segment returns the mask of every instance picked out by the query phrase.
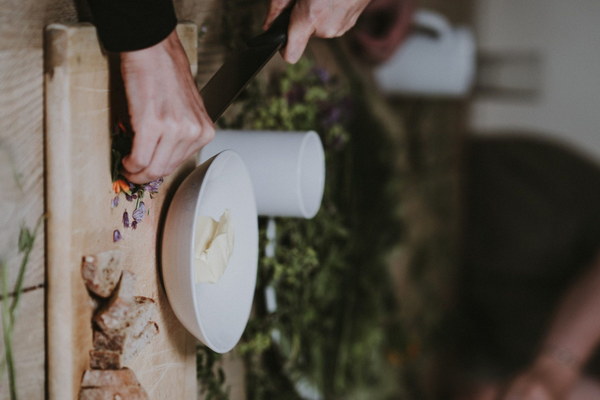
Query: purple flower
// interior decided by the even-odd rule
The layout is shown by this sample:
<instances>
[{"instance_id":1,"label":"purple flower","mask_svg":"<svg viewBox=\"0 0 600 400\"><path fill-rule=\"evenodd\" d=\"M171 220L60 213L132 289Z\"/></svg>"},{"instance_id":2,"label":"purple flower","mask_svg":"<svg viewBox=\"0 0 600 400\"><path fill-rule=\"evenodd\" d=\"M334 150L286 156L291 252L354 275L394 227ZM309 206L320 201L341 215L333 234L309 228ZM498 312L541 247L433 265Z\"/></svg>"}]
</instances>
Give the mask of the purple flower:
<instances>
[{"instance_id":1,"label":"purple flower","mask_svg":"<svg viewBox=\"0 0 600 400\"><path fill-rule=\"evenodd\" d=\"M344 148L348 141L346 136L341 134L337 134L330 138L329 139L327 145L328 148L334 151L338 151Z\"/></svg>"},{"instance_id":2,"label":"purple flower","mask_svg":"<svg viewBox=\"0 0 600 400\"><path fill-rule=\"evenodd\" d=\"M321 83L325 83L329 82L330 78L330 75L328 71L323 68L320 68L317 67L313 68L312 72L317 76Z\"/></svg>"},{"instance_id":3,"label":"purple flower","mask_svg":"<svg viewBox=\"0 0 600 400\"><path fill-rule=\"evenodd\" d=\"M121 240L122 238L122 236L119 230L114 230L113 233L113 242L117 242Z\"/></svg>"},{"instance_id":4,"label":"purple flower","mask_svg":"<svg viewBox=\"0 0 600 400\"><path fill-rule=\"evenodd\" d=\"M139 206L133 211L132 216L136 223L141 223L144 216L146 210L144 202L140 202Z\"/></svg>"},{"instance_id":5,"label":"purple flower","mask_svg":"<svg viewBox=\"0 0 600 400\"><path fill-rule=\"evenodd\" d=\"M135 220L133 220L131 224L131 228L134 230L136 230L137 226L137 221Z\"/></svg>"},{"instance_id":6,"label":"purple flower","mask_svg":"<svg viewBox=\"0 0 600 400\"><path fill-rule=\"evenodd\" d=\"M290 89L285 95L287 100L289 104L294 104L303 100L306 93L306 89L300 85L296 85Z\"/></svg>"},{"instance_id":7,"label":"purple flower","mask_svg":"<svg viewBox=\"0 0 600 400\"><path fill-rule=\"evenodd\" d=\"M125 192L125 197L128 202L131 202L133 200L133 196L126 193Z\"/></svg>"},{"instance_id":8,"label":"purple flower","mask_svg":"<svg viewBox=\"0 0 600 400\"><path fill-rule=\"evenodd\" d=\"M148 191L150 193L158 193L159 188L160 186L163 182L163 178L160 178L158 179L145 184L144 186L144 190Z\"/></svg>"},{"instance_id":9,"label":"purple flower","mask_svg":"<svg viewBox=\"0 0 600 400\"><path fill-rule=\"evenodd\" d=\"M122 218L123 224L125 228L129 228L130 225L128 212L126 210L123 214Z\"/></svg>"},{"instance_id":10,"label":"purple flower","mask_svg":"<svg viewBox=\"0 0 600 400\"><path fill-rule=\"evenodd\" d=\"M111 202L111 208L116 208L119 204L119 197L118 195L114 197Z\"/></svg>"},{"instance_id":11,"label":"purple flower","mask_svg":"<svg viewBox=\"0 0 600 400\"><path fill-rule=\"evenodd\" d=\"M331 106L333 107L329 107L329 109L325 111L324 116L323 123L326 127L330 127L341 120L343 115L343 111L341 107L339 106Z\"/></svg>"}]
</instances>

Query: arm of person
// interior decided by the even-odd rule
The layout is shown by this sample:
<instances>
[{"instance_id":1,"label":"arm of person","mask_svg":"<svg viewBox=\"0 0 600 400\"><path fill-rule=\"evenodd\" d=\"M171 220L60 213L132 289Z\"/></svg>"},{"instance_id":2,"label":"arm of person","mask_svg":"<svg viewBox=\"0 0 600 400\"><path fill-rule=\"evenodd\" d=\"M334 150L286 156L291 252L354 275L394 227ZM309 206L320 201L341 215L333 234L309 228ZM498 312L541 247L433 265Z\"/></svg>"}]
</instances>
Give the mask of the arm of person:
<instances>
[{"instance_id":1,"label":"arm of person","mask_svg":"<svg viewBox=\"0 0 600 400\"><path fill-rule=\"evenodd\" d=\"M141 50L121 53L121 71L125 87L131 123L134 133L132 152L121 161L124 168L123 174L130 182L143 183L171 174L178 166L213 139L215 134L213 123L207 113L191 72L188 60L175 30L163 40L154 46Z\"/></svg>"},{"instance_id":2,"label":"arm of person","mask_svg":"<svg viewBox=\"0 0 600 400\"><path fill-rule=\"evenodd\" d=\"M408 35L411 28L411 23L415 8L415 0L372 0L363 12L352 32L353 43L358 56L368 63L375 65L385 62L392 57Z\"/></svg>"},{"instance_id":3,"label":"arm of person","mask_svg":"<svg viewBox=\"0 0 600 400\"><path fill-rule=\"evenodd\" d=\"M580 378L582 369L593 353L600 341L600 273L600 251L589 269L571 285L558 307L547 334L543 340L540 352L528 369L516 377L509 385L501 400L548 400L565 398Z\"/></svg>"},{"instance_id":4,"label":"arm of person","mask_svg":"<svg viewBox=\"0 0 600 400\"><path fill-rule=\"evenodd\" d=\"M371 0L296 0L291 13L287 44L282 53L283 57L287 62L294 63L298 61L304 51L309 40L313 36L328 38L339 37L349 30L356 22L361 13ZM269 10L263 28L267 29L281 12L292 4L293 0L271 0Z\"/></svg>"},{"instance_id":5,"label":"arm of person","mask_svg":"<svg viewBox=\"0 0 600 400\"><path fill-rule=\"evenodd\" d=\"M123 175L132 183L145 183L170 174L182 163L214 137L213 123L208 116L192 75L188 60L175 30L177 21L171 0L88 0L100 38L106 50L119 53L121 70L134 137L131 153L122 160L124 170Z\"/></svg>"}]
</instances>

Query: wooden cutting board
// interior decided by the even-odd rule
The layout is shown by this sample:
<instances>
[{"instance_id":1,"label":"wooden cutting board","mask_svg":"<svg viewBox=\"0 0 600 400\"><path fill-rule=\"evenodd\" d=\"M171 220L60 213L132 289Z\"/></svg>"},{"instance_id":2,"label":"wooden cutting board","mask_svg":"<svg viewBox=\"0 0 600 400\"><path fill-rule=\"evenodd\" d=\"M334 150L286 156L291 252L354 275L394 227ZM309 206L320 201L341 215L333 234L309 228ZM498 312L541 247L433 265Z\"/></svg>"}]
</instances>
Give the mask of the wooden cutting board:
<instances>
[{"instance_id":1,"label":"wooden cutting board","mask_svg":"<svg viewBox=\"0 0 600 400\"><path fill-rule=\"evenodd\" d=\"M136 295L151 297L158 303L160 311L156 321L161 332L129 366L153 400L196 398L195 355L195 341L177 321L169 305L160 281L157 252L160 228L170 198L178 183L195 166L192 160L164 181L158 196L146 202L149 213L135 231L123 229L121 215L126 208L131 215L134 205L122 197L118 207L111 209L112 189L110 170L110 132L112 128L111 109L118 103L110 101L109 61L99 46L94 27L86 24L73 25L50 25L46 31L45 57L46 173L47 243L47 342L49 399L76 399L82 374L89 364L88 352L92 346L91 318L93 306L80 274L82 256L119 248L123 255L123 266L137 275ZM196 26L182 23L177 29L192 66L196 67ZM113 244L112 235L115 228L123 232L123 240Z\"/></svg>"}]
</instances>

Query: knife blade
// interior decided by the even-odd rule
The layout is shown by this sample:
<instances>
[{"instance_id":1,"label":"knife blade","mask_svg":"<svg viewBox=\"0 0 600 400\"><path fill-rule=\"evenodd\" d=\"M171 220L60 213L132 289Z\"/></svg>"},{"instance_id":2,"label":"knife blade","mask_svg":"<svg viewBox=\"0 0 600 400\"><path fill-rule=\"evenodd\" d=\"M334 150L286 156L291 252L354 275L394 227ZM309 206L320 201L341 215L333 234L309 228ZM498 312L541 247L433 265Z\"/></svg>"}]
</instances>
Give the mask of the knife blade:
<instances>
[{"instance_id":1,"label":"knife blade","mask_svg":"<svg viewBox=\"0 0 600 400\"><path fill-rule=\"evenodd\" d=\"M243 47L227 56L224 63L220 68L210 79L200 91L208 114L215 123L228 107L237 97L250 81L280 49L284 47L287 41L287 33L291 11L290 6L278 16L268 30L261 34L248 40Z\"/></svg>"}]
</instances>

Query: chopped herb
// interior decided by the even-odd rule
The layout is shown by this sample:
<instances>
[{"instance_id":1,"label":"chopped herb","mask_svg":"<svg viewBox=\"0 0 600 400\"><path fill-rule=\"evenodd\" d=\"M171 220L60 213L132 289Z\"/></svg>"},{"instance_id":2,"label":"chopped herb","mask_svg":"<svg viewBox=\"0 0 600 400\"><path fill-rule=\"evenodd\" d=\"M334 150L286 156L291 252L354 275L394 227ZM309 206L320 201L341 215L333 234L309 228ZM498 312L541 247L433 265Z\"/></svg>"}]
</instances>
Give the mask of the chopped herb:
<instances>
[{"instance_id":1,"label":"chopped herb","mask_svg":"<svg viewBox=\"0 0 600 400\"><path fill-rule=\"evenodd\" d=\"M129 216L127 210L124 211L122 219L123 220L123 224L125 228L129 228L130 227Z\"/></svg>"},{"instance_id":2,"label":"chopped herb","mask_svg":"<svg viewBox=\"0 0 600 400\"><path fill-rule=\"evenodd\" d=\"M142 222L145 213L149 215L149 210L141 199L143 199L146 191L151 199L159 192L159 189L164 180L160 178L153 181L142 184L136 184L128 181L122 173L122 165L121 161L123 156L130 152L133 135L127 125L119 121L116 124L112 136L112 190L118 195L113 198L111 205L112 208L118 207L120 194L123 193L127 202L136 202L134 209L131 215L132 220L129 219L129 215L126 210L122 216L122 223L125 228L131 228L135 230L138 224ZM116 229L113 233L113 242L120 241L122 237L119 231Z\"/></svg>"}]
</instances>

